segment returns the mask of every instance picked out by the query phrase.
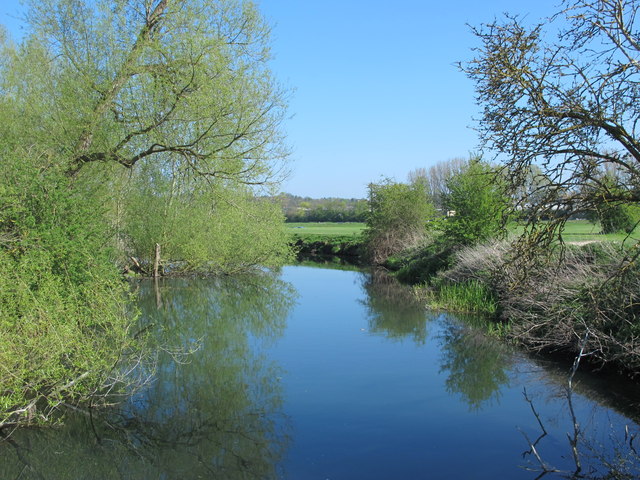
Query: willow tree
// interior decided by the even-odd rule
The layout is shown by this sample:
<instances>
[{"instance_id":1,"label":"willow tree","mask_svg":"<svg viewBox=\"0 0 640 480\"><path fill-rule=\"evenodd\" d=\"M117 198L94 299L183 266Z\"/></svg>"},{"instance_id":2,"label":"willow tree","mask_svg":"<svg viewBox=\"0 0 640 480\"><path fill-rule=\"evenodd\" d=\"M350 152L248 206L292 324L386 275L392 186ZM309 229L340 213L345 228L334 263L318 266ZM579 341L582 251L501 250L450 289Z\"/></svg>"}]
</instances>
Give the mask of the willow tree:
<instances>
[{"instance_id":1,"label":"willow tree","mask_svg":"<svg viewBox=\"0 0 640 480\"><path fill-rule=\"evenodd\" d=\"M115 162L129 169L144 159L177 158L197 174L211 178L231 179L251 183L264 183L275 176L272 160L284 157L279 128L285 105L284 95L270 75L267 65L269 58L269 30L251 2L198 0L129 0L125 1L39 0L29 3L28 20L34 36L46 49L49 64L46 73L51 90L51 121L66 126L64 134L56 130L52 132L69 161L69 173L74 174L91 162Z\"/></svg>"},{"instance_id":2,"label":"willow tree","mask_svg":"<svg viewBox=\"0 0 640 480\"><path fill-rule=\"evenodd\" d=\"M269 261L283 251L282 217L271 204L255 196L258 188L271 186L280 177L287 153L280 133L286 96L269 73L269 29L251 3L231 0L35 0L27 2L28 35L16 45L0 30L0 320L0 426L47 420L60 405L93 401L114 381L111 374L131 350L131 317L116 266L114 244L128 253L144 235L156 234L152 242L166 241L182 259L199 268L207 264L205 257L215 256L215 270L234 270Z\"/></svg>"},{"instance_id":3,"label":"willow tree","mask_svg":"<svg viewBox=\"0 0 640 480\"><path fill-rule=\"evenodd\" d=\"M102 181L114 182L114 194L126 195L119 199L119 213L132 206L131 186L121 189L123 178L135 177L149 195L162 196L170 203L176 192L187 193L195 198L210 185L228 195L239 188L243 196L254 194L259 187L272 187L283 177L287 153L280 127L285 113L287 92L279 87L269 71L269 28L251 2L231 0L130 0L124 1L47 0L30 2L27 17L32 34L15 53L12 69L14 75L25 74L24 81L14 81L12 94L18 103L17 112L24 118L32 118L37 128L38 144L55 153L70 177L109 176ZM130 174L124 175L108 165L122 167ZM170 191L162 190L167 181L172 186ZM162 188L154 189L159 178ZM139 182L139 175L148 176Z\"/></svg>"},{"instance_id":4,"label":"willow tree","mask_svg":"<svg viewBox=\"0 0 640 480\"><path fill-rule=\"evenodd\" d=\"M636 0L575 0L563 2L561 11L549 19L532 25L521 18L511 16L473 29L480 42L474 59L461 67L476 84L478 103L483 109L479 122L479 133L486 149L495 152L503 164L514 191L520 190L534 170L543 179L529 196L521 198L522 206L531 212L531 220L547 217L556 218L542 234L528 238L547 241L573 215L598 210L603 205L632 205L640 203L640 62L640 32L635 21L640 2ZM614 183L603 181L605 172L613 166L619 173Z\"/></svg>"}]
</instances>

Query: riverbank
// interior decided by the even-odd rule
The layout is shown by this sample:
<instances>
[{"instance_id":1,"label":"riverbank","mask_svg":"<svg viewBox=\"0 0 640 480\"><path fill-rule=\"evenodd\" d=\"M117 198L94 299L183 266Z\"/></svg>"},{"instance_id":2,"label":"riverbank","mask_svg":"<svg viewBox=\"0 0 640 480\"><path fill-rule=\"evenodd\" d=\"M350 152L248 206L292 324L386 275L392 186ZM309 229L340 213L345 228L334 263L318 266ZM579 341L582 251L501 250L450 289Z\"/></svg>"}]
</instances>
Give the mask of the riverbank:
<instances>
[{"instance_id":1,"label":"riverbank","mask_svg":"<svg viewBox=\"0 0 640 480\"><path fill-rule=\"evenodd\" d=\"M290 243L299 258L303 258L317 256L335 256L345 258L351 260L353 264L362 262L362 252L363 250L361 241L342 237L327 237L322 239L296 238Z\"/></svg>"},{"instance_id":2,"label":"riverbank","mask_svg":"<svg viewBox=\"0 0 640 480\"><path fill-rule=\"evenodd\" d=\"M488 320L488 329L499 336L535 352L560 354L571 358L588 351L583 360L598 368L612 368L628 376L637 378L640 373L640 267L631 262L622 269L625 252L618 244L607 242L593 242L575 245L566 245L546 259L529 264L525 269L511 254L510 244L504 241L447 251L426 251L389 262L388 266L395 270L399 279L416 285L415 290L430 308L441 308L485 314Z\"/></svg>"}]
</instances>

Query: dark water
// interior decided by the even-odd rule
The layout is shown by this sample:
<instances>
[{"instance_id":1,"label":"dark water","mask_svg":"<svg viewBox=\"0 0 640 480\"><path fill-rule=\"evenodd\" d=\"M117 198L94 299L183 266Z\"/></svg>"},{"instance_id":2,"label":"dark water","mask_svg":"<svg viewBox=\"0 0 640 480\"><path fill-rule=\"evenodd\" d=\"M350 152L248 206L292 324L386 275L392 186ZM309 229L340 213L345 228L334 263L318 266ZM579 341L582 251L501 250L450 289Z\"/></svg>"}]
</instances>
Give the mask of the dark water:
<instances>
[{"instance_id":1,"label":"dark water","mask_svg":"<svg viewBox=\"0 0 640 480\"><path fill-rule=\"evenodd\" d=\"M383 275L297 266L284 268L281 274L197 280L176 279L159 283L143 282L137 286L142 328L149 332L156 354L130 366L132 376L151 380L104 419L78 411L60 428L14 432L9 442L0 443L0 479L322 479L534 479L540 475L540 462L528 451L537 438L536 450L544 464L573 473L576 468L567 434L575 434L566 396L567 366L533 361L504 347L472 326L475 320L427 312L407 291ZM578 376L573 401L581 433L577 447L584 476L598 479L611 470L609 463L627 462L623 467L637 475L640 466L629 445L630 435L637 434L640 396L635 386ZM572 475L550 473L543 478L568 478Z\"/></svg>"}]
</instances>

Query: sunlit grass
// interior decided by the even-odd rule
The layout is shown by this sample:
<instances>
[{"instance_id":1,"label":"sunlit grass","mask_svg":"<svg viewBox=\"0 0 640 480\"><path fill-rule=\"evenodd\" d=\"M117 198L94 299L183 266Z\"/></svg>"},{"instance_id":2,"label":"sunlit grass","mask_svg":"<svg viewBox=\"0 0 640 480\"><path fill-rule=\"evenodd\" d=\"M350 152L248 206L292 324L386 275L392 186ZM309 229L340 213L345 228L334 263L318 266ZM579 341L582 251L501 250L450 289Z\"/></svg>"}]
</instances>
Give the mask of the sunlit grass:
<instances>
[{"instance_id":1,"label":"sunlit grass","mask_svg":"<svg viewBox=\"0 0 640 480\"><path fill-rule=\"evenodd\" d=\"M307 238L312 241L340 237L341 241L358 240L366 225L359 222L294 222L296 223L285 223L287 231L300 238ZM593 223L587 220L570 220L565 225L562 235L563 240L568 243L579 242L597 241L633 243L640 241L640 228L638 228L630 235L623 233L603 234L599 223ZM513 223L507 226L509 233L515 236L522 234L524 230L524 225Z\"/></svg>"},{"instance_id":2,"label":"sunlit grass","mask_svg":"<svg viewBox=\"0 0 640 480\"><path fill-rule=\"evenodd\" d=\"M333 222L303 222L301 223L286 223L286 228L292 233L299 236L306 236L310 235L317 236L349 236L356 237L360 235L365 226L365 223L353 222L345 222L341 223Z\"/></svg>"},{"instance_id":3,"label":"sunlit grass","mask_svg":"<svg viewBox=\"0 0 640 480\"><path fill-rule=\"evenodd\" d=\"M593 223L587 220L570 220L565 224L565 228L562 232L562 237L565 242L585 242L589 241L627 242L635 242L640 240L640 228L636 228L636 230L629 235L625 233L621 233L603 234L599 223ZM524 225L520 225L513 223L506 228L514 235L519 235L523 233L524 229Z\"/></svg>"}]
</instances>

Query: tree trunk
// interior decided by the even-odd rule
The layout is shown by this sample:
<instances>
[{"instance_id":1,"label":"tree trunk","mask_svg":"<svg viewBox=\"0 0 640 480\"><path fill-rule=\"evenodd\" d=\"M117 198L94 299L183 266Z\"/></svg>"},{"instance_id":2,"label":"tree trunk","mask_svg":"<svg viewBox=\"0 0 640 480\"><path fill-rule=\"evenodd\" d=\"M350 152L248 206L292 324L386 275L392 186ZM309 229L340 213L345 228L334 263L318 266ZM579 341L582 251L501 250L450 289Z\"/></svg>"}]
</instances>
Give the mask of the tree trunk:
<instances>
[{"instance_id":1,"label":"tree trunk","mask_svg":"<svg viewBox=\"0 0 640 480\"><path fill-rule=\"evenodd\" d=\"M160 261L160 257L161 249L160 244L156 243L155 246L155 254L153 272L153 277L155 278L159 277L158 276Z\"/></svg>"}]
</instances>

